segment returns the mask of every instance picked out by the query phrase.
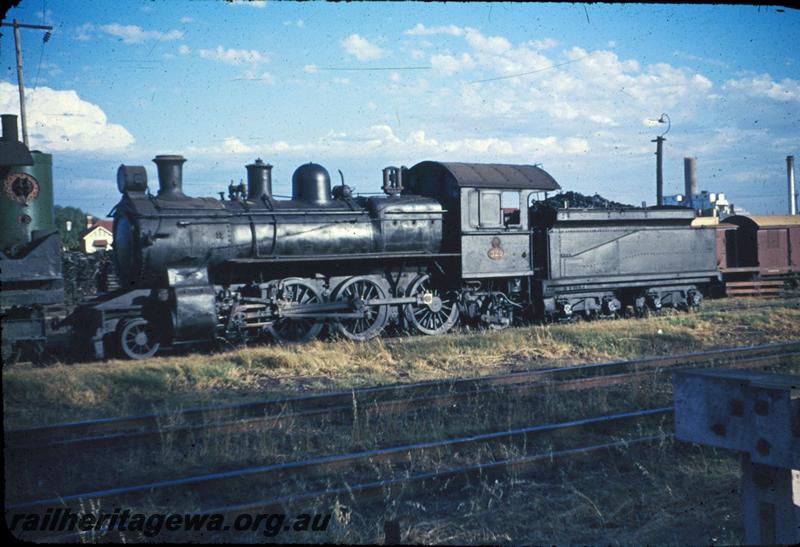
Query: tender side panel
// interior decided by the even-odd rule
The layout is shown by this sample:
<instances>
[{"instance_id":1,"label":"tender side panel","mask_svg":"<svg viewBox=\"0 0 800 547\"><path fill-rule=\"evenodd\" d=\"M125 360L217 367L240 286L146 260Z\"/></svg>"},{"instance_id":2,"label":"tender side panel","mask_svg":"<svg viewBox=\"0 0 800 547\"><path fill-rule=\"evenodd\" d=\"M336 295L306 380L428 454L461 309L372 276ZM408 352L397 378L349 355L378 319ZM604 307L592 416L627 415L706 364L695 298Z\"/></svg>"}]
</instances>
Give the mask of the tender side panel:
<instances>
[{"instance_id":1,"label":"tender side panel","mask_svg":"<svg viewBox=\"0 0 800 547\"><path fill-rule=\"evenodd\" d=\"M714 230L700 230L679 226L650 227L625 225L604 225L588 227L557 226L549 231L550 256L549 260L550 276L552 280L624 275L631 276L654 274L665 275L714 271L716 267L716 235Z\"/></svg>"}]
</instances>

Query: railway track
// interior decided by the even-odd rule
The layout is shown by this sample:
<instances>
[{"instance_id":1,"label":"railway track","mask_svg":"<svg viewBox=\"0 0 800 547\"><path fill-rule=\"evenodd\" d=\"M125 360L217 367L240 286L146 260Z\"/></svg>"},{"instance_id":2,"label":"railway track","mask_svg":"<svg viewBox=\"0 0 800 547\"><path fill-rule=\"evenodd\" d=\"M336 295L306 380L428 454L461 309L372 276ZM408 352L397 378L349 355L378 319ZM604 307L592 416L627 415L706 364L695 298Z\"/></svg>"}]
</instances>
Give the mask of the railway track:
<instances>
[{"instance_id":1,"label":"railway track","mask_svg":"<svg viewBox=\"0 0 800 547\"><path fill-rule=\"evenodd\" d=\"M209 501L201 512L222 512L220 502L228 502L229 511L262 505L267 502L257 500L248 504L230 503L221 492L223 486L230 487L236 482L252 491L257 483L272 485L282 483L295 474L306 480L315 477L331 477L343 469L371 468L378 464L396 465L445 452L472 450L476 445L495 445L512 443L518 446L541 445L544 438L551 443L553 435L579 431L583 434L605 435L611 429L617 430L624 425L640 425L647 420L660 424L673 413L671 406L568 421L427 442L408 444L372 450L353 452L270 465L252 467L117 488L105 489L43 499L6 504L6 513L43 513L50 507L67 507L76 512L88 502L103 504L103 500L111 499L117 508L122 504L134 504L148 498L148 504L159 502L151 498L156 494L162 500L173 500L182 491ZM403 479L392 479L354 483L365 489L369 485L376 487L399 482L417 482L425 478L444 477L464 472L536 461L557 456L559 452L573 453L610 447L642 439L632 437L630 441L619 441L582 446L551 449L547 452L468 465L458 465L406 474ZM331 495L344 490L346 482L339 488L326 488L314 496ZM651 435L652 439L664 437Z\"/></svg>"},{"instance_id":2,"label":"railway track","mask_svg":"<svg viewBox=\"0 0 800 547\"><path fill-rule=\"evenodd\" d=\"M531 392L547 390L558 391L607 386L626 382L661 369L684 366L701 366L725 360L730 367L754 367L772 364L778 359L789 358L800 354L800 341L734 348L726 348L686 354L556 368L537 369L490 376L374 387L305 396L265 400L211 408L195 408L175 413L142 415L90 420L40 427L5 431L6 456L31 450L83 450L91 448L124 447L159 441L166 432L178 441L201 430L213 429L222 432L236 432L276 426L290 421L318 416L352 416L354 404L363 409L380 413L400 412L415 408L446 405L456 400L498 390Z\"/></svg>"},{"instance_id":3,"label":"railway track","mask_svg":"<svg viewBox=\"0 0 800 547\"><path fill-rule=\"evenodd\" d=\"M712 309L702 308L698 313L738 311L743 311L757 309L771 309L783 307L800 307L800 297L794 296L788 297L774 298L769 302L762 302L755 304L743 303L737 298L725 298L726 303L730 302L733 305L723 306L718 308L716 307ZM739 301L737 305L737 299Z\"/></svg>"},{"instance_id":4,"label":"railway track","mask_svg":"<svg viewBox=\"0 0 800 547\"><path fill-rule=\"evenodd\" d=\"M477 475L525 469L563 458L579 458L603 451L669 439L671 406L628 412L408 444L188 476L178 479L156 481L31 500L6 500L6 514L46 512L48 508L67 507L78 512L91 501L92 506L170 506L187 494L202 501L202 513L235 514L245 512L277 510L290 504L341 496L371 498L400 485L407 491ZM207 410L197 408L186 413L197 421L187 428L230 427L257 408L259 412L278 412L263 418L246 417L243 421L260 420L261 425L287 416L300 417L351 411L353 398L362 401L371 398L373 409L382 412L420 408L420 404L444 405L459 397L486 393L496 390L549 390L578 389L612 385L680 366L697 366L726 360L731 367L750 367L774 364L800 356L800 341L749 347L722 349L684 355L530 371L487 377L383 387L251 403ZM5 452L26 449L31 456L33 444L24 441L26 433L35 432L40 454L54 454L53 447L80 449L94 443L114 445L113 439L141 439L151 431L121 433L107 428L158 425L161 414L67 424L13 432ZM275 491L275 484L286 487L270 497L243 501L237 492ZM496 455L488 461L462 461L464 455L488 453ZM390 478L369 476L378 466L389 471ZM204 423L209 411L215 417L225 416L228 422ZM508 445L522 449L522 453L508 456ZM428 468L413 466L411 462L429 461Z\"/></svg>"}]
</instances>

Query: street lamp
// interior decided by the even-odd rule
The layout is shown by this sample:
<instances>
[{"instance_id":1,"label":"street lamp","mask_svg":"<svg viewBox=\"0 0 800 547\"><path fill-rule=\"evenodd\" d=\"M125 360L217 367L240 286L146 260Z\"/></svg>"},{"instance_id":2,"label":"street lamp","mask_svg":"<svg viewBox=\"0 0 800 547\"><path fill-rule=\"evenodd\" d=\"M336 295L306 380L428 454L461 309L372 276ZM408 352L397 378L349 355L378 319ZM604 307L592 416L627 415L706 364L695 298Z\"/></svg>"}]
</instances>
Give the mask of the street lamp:
<instances>
[{"instance_id":1,"label":"street lamp","mask_svg":"<svg viewBox=\"0 0 800 547\"><path fill-rule=\"evenodd\" d=\"M656 152L657 160L657 169L656 173L657 183L657 206L663 206L663 142L666 140L664 136L668 133L671 128L671 122L669 116L663 112L661 116L658 120L658 123L667 124L667 130L650 142L657 142L657 148Z\"/></svg>"},{"instance_id":2,"label":"street lamp","mask_svg":"<svg viewBox=\"0 0 800 547\"><path fill-rule=\"evenodd\" d=\"M671 122L669 117L666 113L662 113L660 119L659 117L658 123L665 124L663 123L669 124L665 132L661 135L662 137L668 133L671 127Z\"/></svg>"}]
</instances>

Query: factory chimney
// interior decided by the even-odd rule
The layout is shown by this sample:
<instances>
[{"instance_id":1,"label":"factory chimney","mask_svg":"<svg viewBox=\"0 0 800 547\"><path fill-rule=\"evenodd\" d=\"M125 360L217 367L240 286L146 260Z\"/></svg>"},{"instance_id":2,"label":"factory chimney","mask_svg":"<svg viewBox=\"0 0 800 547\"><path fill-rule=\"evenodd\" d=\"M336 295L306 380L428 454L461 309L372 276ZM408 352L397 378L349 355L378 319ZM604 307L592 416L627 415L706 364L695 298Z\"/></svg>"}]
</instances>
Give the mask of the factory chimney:
<instances>
[{"instance_id":1,"label":"factory chimney","mask_svg":"<svg viewBox=\"0 0 800 547\"><path fill-rule=\"evenodd\" d=\"M786 160L787 162L787 178L788 186L789 208L789 215L797 215L797 194L795 189L794 166L794 156L787 156Z\"/></svg>"},{"instance_id":2,"label":"factory chimney","mask_svg":"<svg viewBox=\"0 0 800 547\"><path fill-rule=\"evenodd\" d=\"M693 207L693 197L698 193L697 174L697 158L685 157L684 160L685 186L685 193L687 204L688 206Z\"/></svg>"}]
</instances>

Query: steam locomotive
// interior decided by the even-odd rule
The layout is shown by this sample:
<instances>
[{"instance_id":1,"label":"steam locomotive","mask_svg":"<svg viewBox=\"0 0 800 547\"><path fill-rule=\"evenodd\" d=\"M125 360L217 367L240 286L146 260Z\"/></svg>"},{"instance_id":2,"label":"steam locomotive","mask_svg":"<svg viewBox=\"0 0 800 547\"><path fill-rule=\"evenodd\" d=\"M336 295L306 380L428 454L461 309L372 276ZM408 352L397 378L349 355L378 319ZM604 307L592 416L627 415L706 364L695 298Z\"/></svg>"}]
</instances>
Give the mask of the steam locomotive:
<instances>
[{"instance_id":1,"label":"steam locomotive","mask_svg":"<svg viewBox=\"0 0 800 547\"><path fill-rule=\"evenodd\" d=\"M120 165L116 182L123 197L114 209L114 256L121 289L77 309L68 320L91 343L98 358L115 348L131 358L148 358L164 347L220 340L238 343L261 338L300 343L329 332L354 340L369 340L389 329L436 335L462 323L501 329L524 319L564 320L576 317L614 317L624 312L642 314L665 307L683 308L698 307L709 285L718 280L715 230L691 228L694 212L683 208L599 210L549 208L539 198L561 187L547 172L535 165L478 164L426 161L409 168L386 167L383 171L383 196L356 196L343 180L333 188L328 170L314 163L302 165L292 174L292 199L276 199L272 192L272 166L258 160L247 166L247 185L229 186L227 199L189 197L183 191L183 156L157 155L158 194L150 194L145 167Z\"/></svg>"}]
</instances>

